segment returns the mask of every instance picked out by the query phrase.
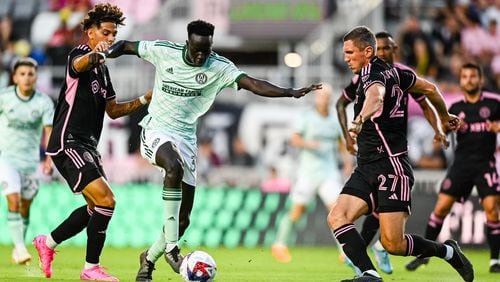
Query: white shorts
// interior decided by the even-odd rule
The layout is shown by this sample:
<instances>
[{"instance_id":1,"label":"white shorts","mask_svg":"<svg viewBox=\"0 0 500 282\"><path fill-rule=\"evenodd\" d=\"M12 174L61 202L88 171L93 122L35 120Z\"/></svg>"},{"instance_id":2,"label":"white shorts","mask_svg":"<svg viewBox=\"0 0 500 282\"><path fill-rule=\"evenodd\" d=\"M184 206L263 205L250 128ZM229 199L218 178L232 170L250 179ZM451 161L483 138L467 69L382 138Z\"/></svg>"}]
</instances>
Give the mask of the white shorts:
<instances>
[{"instance_id":1,"label":"white shorts","mask_svg":"<svg viewBox=\"0 0 500 282\"><path fill-rule=\"evenodd\" d=\"M31 200L35 197L38 192L39 188L39 180L35 177L35 173L31 174L25 174L21 173L11 165L4 161L0 160L0 188L4 196L15 193L20 193L22 199Z\"/></svg>"},{"instance_id":2,"label":"white shorts","mask_svg":"<svg viewBox=\"0 0 500 282\"><path fill-rule=\"evenodd\" d=\"M321 199L326 207L328 207L336 201L342 189L343 185L340 175L336 174L332 174L331 176L325 179L317 180L313 180L306 177L298 177L296 184L292 188L290 195L291 199L294 204L298 204L307 205L313 198L317 194Z\"/></svg>"},{"instance_id":3,"label":"white shorts","mask_svg":"<svg viewBox=\"0 0 500 282\"><path fill-rule=\"evenodd\" d=\"M197 147L187 142L181 137L175 134L149 129L143 129L141 133L141 143L140 147L141 155L153 165L158 167L162 172L165 177L165 172L163 168L156 165L156 154L159 147L167 142L171 142L174 148L178 153L182 159L183 163L183 177L182 181L192 186L196 186L196 169Z\"/></svg>"}]
</instances>

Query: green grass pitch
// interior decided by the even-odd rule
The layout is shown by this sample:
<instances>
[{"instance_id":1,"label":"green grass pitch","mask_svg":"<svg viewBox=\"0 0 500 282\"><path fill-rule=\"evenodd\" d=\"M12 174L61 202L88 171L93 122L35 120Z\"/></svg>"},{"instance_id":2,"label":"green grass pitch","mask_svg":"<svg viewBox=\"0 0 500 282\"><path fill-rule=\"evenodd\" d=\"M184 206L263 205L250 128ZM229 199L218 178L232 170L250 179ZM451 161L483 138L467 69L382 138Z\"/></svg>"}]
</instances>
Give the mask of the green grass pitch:
<instances>
[{"instance_id":1,"label":"green grass pitch","mask_svg":"<svg viewBox=\"0 0 500 282\"><path fill-rule=\"evenodd\" d=\"M326 281L338 281L342 279L353 277L352 271L338 261L338 250L334 247L298 247L290 249L294 260L288 264L276 263L270 253L269 248L262 248L248 249L244 248L228 249L221 248L215 249L200 248L211 254L217 262L218 269L216 281L238 282L243 281L278 281L282 282L295 281L309 281L313 282ZM20 266L12 264L10 260L11 246L0 246L0 281L80 281L79 277L85 255L84 248L68 247L63 246L58 249L53 266L53 278L45 279L38 267L38 260L33 247L28 248L35 259L30 266ZM390 256L394 267L394 273L390 275L383 274L384 281L462 281L457 273L446 263L438 259L432 259L428 266L413 272L405 271L404 266L411 258ZM105 248L100 264L109 268L109 272L124 281L134 281L135 275L138 268L138 255L143 250L132 248ZM488 269L489 255L487 250L472 250L468 249L464 251L471 260L475 269L475 281L500 281L500 274L489 274ZM180 277L172 271L162 258L157 264L153 277L155 281L182 281ZM184 247L183 253L191 251Z\"/></svg>"}]
</instances>

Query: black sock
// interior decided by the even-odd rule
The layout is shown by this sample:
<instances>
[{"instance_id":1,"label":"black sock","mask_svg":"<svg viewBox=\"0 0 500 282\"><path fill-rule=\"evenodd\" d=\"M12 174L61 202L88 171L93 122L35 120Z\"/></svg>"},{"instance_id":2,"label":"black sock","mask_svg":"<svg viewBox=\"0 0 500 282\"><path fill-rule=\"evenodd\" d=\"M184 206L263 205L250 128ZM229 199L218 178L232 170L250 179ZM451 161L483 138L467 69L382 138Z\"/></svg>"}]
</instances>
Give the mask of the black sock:
<instances>
[{"instance_id":1,"label":"black sock","mask_svg":"<svg viewBox=\"0 0 500 282\"><path fill-rule=\"evenodd\" d=\"M347 256L353 263L356 266L363 272L369 270L375 270L375 269L366 251L366 244L363 239L360 235L355 228L354 224L346 224L334 230L334 234L336 238L342 247L344 252Z\"/></svg>"},{"instance_id":2,"label":"black sock","mask_svg":"<svg viewBox=\"0 0 500 282\"><path fill-rule=\"evenodd\" d=\"M370 215L365 217L365 219L362 226L361 232L360 232L362 237L368 246L371 242L376 234L380 226L379 219L372 214Z\"/></svg>"},{"instance_id":3,"label":"black sock","mask_svg":"<svg viewBox=\"0 0 500 282\"><path fill-rule=\"evenodd\" d=\"M429 217L425 233L425 238L431 240L435 241L437 238L442 228L443 223L444 219L442 218L437 217L434 213L431 213L430 217Z\"/></svg>"},{"instance_id":4,"label":"black sock","mask_svg":"<svg viewBox=\"0 0 500 282\"><path fill-rule=\"evenodd\" d=\"M87 205L78 208L73 211L68 218L63 221L58 227L51 232L51 236L55 242L59 244L81 232L87 225L89 221L92 212Z\"/></svg>"},{"instance_id":5,"label":"black sock","mask_svg":"<svg viewBox=\"0 0 500 282\"><path fill-rule=\"evenodd\" d=\"M495 222L487 221L486 223L487 241L489 245L490 249L490 259L497 259L499 258L500 246L500 223L499 221Z\"/></svg>"},{"instance_id":6,"label":"black sock","mask_svg":"<svg viewBox=\"0 0 500 282\"><path fill-rule=\"evenodd\" d=\"M106 236L106 231L110 220L113 214L114 208L98 206L96 206L95 210L88 223L87 228L87 245L86 262L95 264L99 263L99 258L101 254L104 244Z\"/></svg>"},{"instance_id":7,"label":"black sock","mask_svg":"<svg viewBox=\"0 0 500 282\"><path fill-rule=\"evenodd\" d=\"M411 234L404 234L407 241L407 245L406 256L415 256L421 258L436 256L442 258L444 258L446 254L446 247L444 244L436 242L431 240L425 239L419 236Z\"/></svg>"}]
</instances>

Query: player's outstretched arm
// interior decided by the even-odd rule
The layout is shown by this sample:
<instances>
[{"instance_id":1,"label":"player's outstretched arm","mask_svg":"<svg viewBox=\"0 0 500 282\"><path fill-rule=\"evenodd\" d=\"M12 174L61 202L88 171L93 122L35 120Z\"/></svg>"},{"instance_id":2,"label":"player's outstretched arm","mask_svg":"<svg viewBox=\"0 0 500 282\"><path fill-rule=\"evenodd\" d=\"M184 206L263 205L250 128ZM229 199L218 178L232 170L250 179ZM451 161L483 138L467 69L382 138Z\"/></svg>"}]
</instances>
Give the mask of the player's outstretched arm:
<instances>
[{"instance_id":1,"label":"player's outstretched arm","mask_svg":"<svg viewBox=\"0 0 500 282\"><path fill-rule=\"evenodd\" d=\"M427 98L420 100L419 105L423 112L425 117L434 130L435 133L434 137L434 141L440 143L446 148L449 146L449 141L442 127L441 122L437 113L434 107Z\"/></svg>"},{"instance_id":2,"label":"player's outstretched arm","mask_svg":"<svg viewBox=\"0 0 500 282\"><path fill-rule=\"evenodd\" d=\"M311 86L298 89L288 88L283 88L264 80L257 79L249 76L243 76L238 82L239 87L250 91L260 96L269 97L289 97L300 98L308 93L312 91L317 90L322 88L322 84L312 84Z\"/></svg>"},{"instance_id":3,"label":"player's outstretched arm","mask_svg":"<svg viewBox=\"0 0 500 282\"><path fill-rule=\"evenodd\" d=\"M152 90L148 90L145 94L133 100L126 102L119 103L114 99L108 100L106 104L106 112L110 118L115 119L129 114L135 111L150 102L152 98Z\"/></svg>"},{"instance_id":4,"label":"player's outstretched arm","mask_svg":"<svg viewBox=\"0 0 500 282\"><path fill-rule=\"evenodd\" d=\"M122 55L138 55L138 46L139 42L137 41L132 41L120 40L115 43L108 48L104 51L104 54L106 58L116 58Z\"/></svg>"}]
</instances>

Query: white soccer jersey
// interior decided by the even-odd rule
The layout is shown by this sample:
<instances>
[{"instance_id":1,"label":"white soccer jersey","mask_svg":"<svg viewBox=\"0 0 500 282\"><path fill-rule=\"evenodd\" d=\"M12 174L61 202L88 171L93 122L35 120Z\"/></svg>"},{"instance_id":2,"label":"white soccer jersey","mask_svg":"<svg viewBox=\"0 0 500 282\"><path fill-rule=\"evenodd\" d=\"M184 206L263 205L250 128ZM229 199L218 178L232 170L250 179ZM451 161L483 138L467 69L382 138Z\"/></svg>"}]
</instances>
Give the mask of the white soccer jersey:
<instances>
[{"instance_id":1,"label":"white soccer jersey","mask_svg":"<svg viewBox=\"0 0 500 282\"><path fill-rule=\"evenodd\" d=\"M336 117L331 110L327 117L321 116L315 109L311 109L300 116L295 125L295 132L301 135L304 140L309 141L314 140L320 142L319 148L313 149L301 149L299 160L298 177L304 176L310 179L321 181L325 179L334 173L338 172L338 150L337 141L342 135L341 129Z\"/></svg>"},{"instance_id":2,"label":"white soccer jersey","mask_svg":"<svg viewBox=\"0 0 500 282\"><path fill-rule=\"evenodd\" d=\"M149 114L139 123L144 128L176 133L192 144L196 144L196 127L198 118L209 110L217 94L225 88L236 88L238 80L245 74L240 70L229 60L212 52L203 66L199 67L191 65L186 59L186 46L166 41L139 41L138 52L140 57L152 63L156 68L153 92L153 97L149 106Z\"/></svg>"},{"instance_id":3,"label":"white soccer jersey","mask_svg":"<svg viewBox=\"0 0 500 282\"><path fill-rule=\"evenodd\" d=\"M37 91L33 94L29 100L23 100L19 97L15 86L11 86L0 90L0 158L13 166L21 172L26 173L31 173L35 171L40 160L40 145L43 127L52 125L54 110L54 105L50 98L46 95Z\"/></svg>"}]
</instances>

